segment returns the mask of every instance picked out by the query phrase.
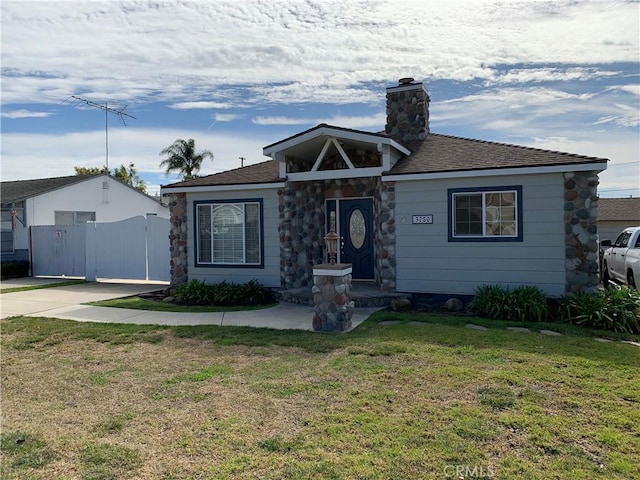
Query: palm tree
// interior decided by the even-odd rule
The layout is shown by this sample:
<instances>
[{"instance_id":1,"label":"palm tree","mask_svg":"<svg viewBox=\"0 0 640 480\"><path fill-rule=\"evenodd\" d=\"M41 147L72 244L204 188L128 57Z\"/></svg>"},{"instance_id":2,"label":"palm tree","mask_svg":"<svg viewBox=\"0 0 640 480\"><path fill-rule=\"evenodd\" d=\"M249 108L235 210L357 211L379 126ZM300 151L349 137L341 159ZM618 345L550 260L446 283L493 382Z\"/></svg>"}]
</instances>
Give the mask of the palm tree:
<instances>
[{"instance_id":1,"label":"palm tree","mask_svg":"<svg viewBox=\"0 0 640 480\"><path fill-rule=\"evenodd\" d=\"M210 151L206 150L196 153L194 140L190 139L186 141L182 139L177 139L174 143L160 152L160 155L167 155L167 158L160 163L160 167L166 167L166 173L173 171L180 172L183 176L183 180L187 180L196 178L204 159L209 157L212 161L214 157Z\"/></svg>"}]
</instances>

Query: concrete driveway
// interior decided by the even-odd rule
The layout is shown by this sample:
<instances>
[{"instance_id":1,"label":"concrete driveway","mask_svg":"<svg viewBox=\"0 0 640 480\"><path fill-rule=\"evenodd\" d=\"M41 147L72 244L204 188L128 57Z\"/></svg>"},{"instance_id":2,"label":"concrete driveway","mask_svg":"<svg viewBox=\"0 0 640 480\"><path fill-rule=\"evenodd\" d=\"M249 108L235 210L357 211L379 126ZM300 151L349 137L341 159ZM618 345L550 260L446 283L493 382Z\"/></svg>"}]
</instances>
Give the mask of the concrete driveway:
<instances>
[{"instance_id":1,"label":"concrete driveway","mask_svg":"<svg viewBox=\"0 0 640 480\"><path fill-rule=\"evenodd\" d=\"M159 283L137 282L126 283L107 281L96 282L47 288L0 294L0 318L19 315L30 315L55 316L51 314L58 310L88 302L104 300L134 295L141 293L159 290L167 287L167 283ZM1 289L59 283L70 279L27 277L2 281Z\"/></svg>"},{"instance_id":2,"label":"concrete driveway","mask_svg":"<svg viewBox=\"0 0 640 480\"><path fill-rule=\"evenodd\" d=\"M230 312L179 313L150 311L83 305L84 303L134 295L166 288L167 283L120 283L125 281L96 282L39 289L0 295L0 306L1 318L20 315L56 318L87 322L93 322L183 326L192 325L242 326L262 328L312 330L312 321L314 314L314 307L282 303L274 307L258 310ZM352 329L357 326L380 308L356 308L352 318ZM2 282L2 289L37 284L38 279L19 279L15 281ZM41 279L46 283L52 279Z\"/></svg>"}]
</instances>

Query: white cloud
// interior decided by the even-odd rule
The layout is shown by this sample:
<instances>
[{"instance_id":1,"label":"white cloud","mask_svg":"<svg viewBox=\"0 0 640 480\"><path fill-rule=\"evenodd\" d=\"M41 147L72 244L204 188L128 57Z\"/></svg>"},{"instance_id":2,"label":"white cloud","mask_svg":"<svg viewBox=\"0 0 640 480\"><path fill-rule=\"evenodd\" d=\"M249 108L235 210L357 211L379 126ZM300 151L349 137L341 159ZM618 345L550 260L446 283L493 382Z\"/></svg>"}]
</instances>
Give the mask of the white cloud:
<instances>
[{"instance_id":1,"label":"white cloud","mask_svg":"<svg viewBox=\"0 0 640 480\"><path fill-rule=\"evenodd\" d=\"M183 110L196 109L225 109L233 107L230 103L218 102L196 101L192 102L182 102L170 105L169 107L175 109Z\"/></svg>"},{"instance_id":2,"label":"white cloud","mask_svg":"<svg viewBox=\"0 0 640 480\"><path fill-rule=\"evenodd\" d=\"M281 116L258 116L252 118L252 123L259 125L304 125L311 124L315 123L314 120L301 118L297 118Z\"/></svg>"},{"instance_id":3,"label":"white cloud","mask_svg":"<svg viewBox=\"0 0 640 480\"><path fill-rule=\"evenodd\" d=\"M372 128L376 130L376 131L384 129L386 121L386 114L378 114L364 117L362 116L343 116L339 115L324 119L320 119L317 123L325 123L331 125L355 129L367 129Z\"/></svg>"},{"instance_id":4,"label":"white cloud","mask_svg":"<svg viewBox=\"0 0 640 480\"><path fill-rule=\"evenodd\" d=\"M220 113L216 113L213 115L213 119L217 122L229 122L243 118L243 115L239 114L230 114Z\"/></svg>"},{"instance_id":5,"label":"white cloud","mask_svg":"<svg viewBox=\"0 0 640 480\"><path fill-rule=\"evenodd\" d=\"M158 153L179 138L194 138L198 150L206 149L214 153L214 160L205 162L200 172L202 176L241 166L239 156L246 157L245 165L262 162L268 159L262 155L262 148L273 142L273 138L256 136L255 134L239 135L220 134L205 132L201 133L176 129L160 129L114 128L109 131L109 167L112 169L122 164L126 165L133 162L138 173L143 179L153 179L153 184L175 182L178 178L174 175L166 175L159 165L163 158ZM92 167L101 167L106 163L104 130L97 130L92 132L68 134L64 135L44 134L2 133L2 181L74 175L73 166ZM23 149L26 144L31 145L28 150Z\"/></svg>"},{"instance_id":6,"label":"white cloud","mask_svg":"<svg viewBox=\"0 0 640 480\"><path fill-rule=\"evenodd\" d=\"M386 114L377 114L369 116L348 116L336 115L331 117L313 118L288 117L284 116L259 116L252 118L252 123L263 126L272 125L317 125L322 123L346 128L359 129L373 128L378 130L383 129L386 121Z\"/></svg>"},{"instance_id":7,"label":"white cloud","mask_svg":"<svg viewBox=\"0 0 640 480\"><path fill-rule=\"evenodd\" d=\"M639 49L638 2L611 0L586 1L416 0L402 3L386 0L292 2L285 0L262 2L219 0L212 2L47 1L31 2L7 0L0 2L2 29L2 97L4 118L15 119L20 112L45 113L47 104L60 105L73 94L97 100L111 99L140 106L160 101L182 111L209 110L213 122L241 121L239 112L251 110L254 125L279 127L277 136L255 139L255 130L223 135L182 130L132 128L110 131L111 165L135 161L137 168L150 175L158 173L159 151L177 138L196 138L197 145L215 152L215 168L239 164L238 156L261 162L261 146L277 141L286 126L326 123L360 129L384 128L384 88L409 75L437 87L445 81L465 82L462 87L485 85L485 91L444 102L437 91L432 92L431 129L473 130L483 138L502 140L511 135L525 143L554 134L581 142L594 138L620 155L633 155L633 149L619 146L637 142L638 108L639 85L624 85L638 75L624 79L618 70L623 61L637 65ZM103 165L104 132L37 135L10 133L2 133L2 177L27 178L69 174L75 165ZM379 115L328 115L297 108L309 103L340 106L357 104L379 107ZM577 143L578 153L590 154L594 144ZM272 107L288 104L288 112ZM617 135L626 128L627 140ZM600 93L592 86L606 84Z\"/></svg>"},{"instance_id":8,"label":"white cloud","mask_svg":"<svg viewBox=\"0 0 640 480\"><path fill-rule=\"evenodd\" d=\"M497 84L528 84L534 82L553 82L584 81L615 76L616 72L590 68L578 67L535 68L524 69L520 68L511 69L504 72L495 71L494 76L486 81L488 85Z\"/></svg>"},{"instance_id":9,"label":"white cloud","mask_svg":"<svg viewBox=\"0 0 640 480\"><path fill-rule=\"evenodd\" d=\"M105 98L137 99L158 98L183 108L210 108L198 102L210 102L219 87L233 85L243 89L250 84L255 101L282 102L316 101L342 103L370 102L379 100L379 92L359 88L364 81L385 84L407 75L429 80L446 79L462 81L472 79L517 83L529 80L572 79L608 74L596 70L543 68L536 72L516 71L497 75L494 66L509 64L602 64L614 62L637 62L639 40L636 3L615 1L551 2L473 0L409 2L402 8L390 1L350 2L318 2L292 3L286 0L266 2L219 1L213 2L36 2L2 1L3 59L3 102L57 102L71 94L95 94Z\"/></svg>"},{"instance_id":10,"label":"white cloud","mask_svg":"<svg viewBox=\"0 0 640 480\"><path fill-rule=\"evenodd\" d=\"M632 127L638 124L638 109L620 102L613 91L606 89L599 93L573 93L547 87L505 88L489 89L479 93L432 104L432 123L444 126L463 124L472 125L476 128L497 132L508 132L525 136L544 136L548 130L573 131L586 133L584 126L590 124L595 125L609 123L622 127Z\"/></svg>"},{"instance_id":11,"label":"white cloud","mask_svg":"<svg viewBox=\"0 0 640 480\"><path fill-rule=\"evenodd\" d=\"M620 197L632 195L638 196L640 192L640 164L637 160L640 156L640 144L637 140L619 135L602 134L595 135L588 139L571 139L559 137L537 138L530 146L545 149L582 154L609 159L607 169L600 174L599 195L609 197Z\"/></svg>"},{"instance_id":12,"label":"white cloud","mask_svg":"<svg viewBox=\"0 0 640 480\"><path fill-rule=\"evenodd\" d=\"M2 117L13 119L32 118L44 118L52 115L52 112L37 112L24 109L2 112L0 115Z\"/></svg>"},{"instance_id":13,"label":"white cloud","mask_svg":"<svg viewBox=\"0 0 640 480\"><path fill-rule=\"evenodd\" d=\"M624 85L617 87L619 90L633 94L637 96L640 96L640 84L635 84L637 85Z\"/></svg>"}]
</instances>

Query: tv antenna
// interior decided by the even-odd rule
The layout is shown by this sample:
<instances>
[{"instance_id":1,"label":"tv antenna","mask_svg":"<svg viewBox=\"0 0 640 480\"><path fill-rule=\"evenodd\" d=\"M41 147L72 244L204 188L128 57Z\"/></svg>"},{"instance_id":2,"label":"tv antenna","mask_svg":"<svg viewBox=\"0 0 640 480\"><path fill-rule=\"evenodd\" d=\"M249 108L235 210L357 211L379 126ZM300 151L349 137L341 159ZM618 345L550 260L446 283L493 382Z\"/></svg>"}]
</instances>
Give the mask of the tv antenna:
<instances>
[{"instance_id":1,"label":"tv antenna","mask_svg":"<svg viewBox=\"0 0 640 480\"><path fill-rule=\"evenodd\" d=\"M137 118L125 112L127 105L119 109L109 107L107 102L105 101L104 105L73 95L70 97L72 106L76 106L81 104L85 104L91 107L105 111L105 158L107 173L109 172L109 164L108 127L108 117L109 113L117 115L123 125L127 125L124 117L135 119Z\"/></svg>"}]
</instances>

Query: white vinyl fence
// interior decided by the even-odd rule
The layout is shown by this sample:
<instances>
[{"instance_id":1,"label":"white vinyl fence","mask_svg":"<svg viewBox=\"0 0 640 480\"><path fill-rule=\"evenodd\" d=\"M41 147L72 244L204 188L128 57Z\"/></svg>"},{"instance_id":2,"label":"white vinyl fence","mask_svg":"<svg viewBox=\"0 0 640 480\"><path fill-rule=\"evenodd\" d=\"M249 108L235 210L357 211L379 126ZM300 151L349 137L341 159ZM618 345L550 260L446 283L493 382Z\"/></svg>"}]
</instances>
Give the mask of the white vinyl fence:
<instances>
[{"instance_id":1,"label":"white vinyl fence","mask_svg":"<svg viewBox=\"0 0 640 480\"><path fill-rule=\"evenodd\" d=\"M109 223L90 222L85 224L64 226L31 226L31 250L32 272L33 276L75 276L84 277L88 281L94 281L98 278L107 278L164 281L170 281L169 223L169 219L153 216L138 216L117 222Z\"/></svg>"}]
</instances>

